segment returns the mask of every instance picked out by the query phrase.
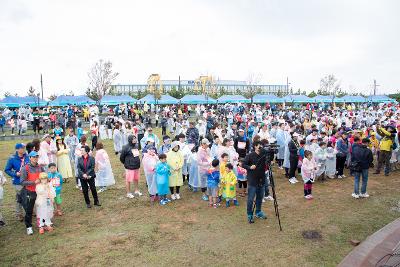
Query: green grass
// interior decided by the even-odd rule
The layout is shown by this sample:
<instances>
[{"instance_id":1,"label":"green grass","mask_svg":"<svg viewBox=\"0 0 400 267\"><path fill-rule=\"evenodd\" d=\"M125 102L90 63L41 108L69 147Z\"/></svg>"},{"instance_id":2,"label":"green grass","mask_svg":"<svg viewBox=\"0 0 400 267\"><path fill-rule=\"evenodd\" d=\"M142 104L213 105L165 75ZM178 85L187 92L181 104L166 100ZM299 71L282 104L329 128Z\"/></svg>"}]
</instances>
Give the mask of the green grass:
<instances>
[{"instance_id":1,"label":"green grass","mask_svg":"<svg viewBox=\"0 0 400 267\"><path fill-rule=\"evenodd\" d=\"M26 236L24 224L16 221L14 217L14 191L9 182L5 187L5 197L2 209L8 225L0 230L0 266L24 266L33 265L42 266L57 265L62 266L85 265L93 266L106 265L119 266L123 265L146 266L225 266L229 265L278 266L336 266L352 248L348 240L355 239L362 240L399 216L399 212L389 209L397 204L400 181L394 177L399 175L394 173L389 177L370 175L369 189L370 199L355 200L350 197L353 179L333 180L323 184L316 182L314 186L314 201L307 201L302 198L303 187L301 183L290 185L279 170L275 175L283 232L279 232L278 224L273 212L272 202L266 203L263 207L269 217L266 221L257 221L252 226L246 223L245 199L240 198L240 207L212 209L207 207L207 203L200 200L202 193L192 193L185 187L181 195L182 199L165 206L150 203L147 196L130 200L125 197L123 174L123 167L113 152L112 142L107 140L105 144L111 158L117 185L99 195L103 206L88 210L84 204L82 193L74 187L74 183L65 184L63 191L63 206L64 216L54 218L55 232L39 235L36 227L34 236ZM8 156L13 150L15 142L0 142L0 166L4 166ZM323 239L316 241L305 240L302 236L303 230L319 230ZM140 185L142 191L146 193L143 174Z\"/></svg>"}]
</instances>

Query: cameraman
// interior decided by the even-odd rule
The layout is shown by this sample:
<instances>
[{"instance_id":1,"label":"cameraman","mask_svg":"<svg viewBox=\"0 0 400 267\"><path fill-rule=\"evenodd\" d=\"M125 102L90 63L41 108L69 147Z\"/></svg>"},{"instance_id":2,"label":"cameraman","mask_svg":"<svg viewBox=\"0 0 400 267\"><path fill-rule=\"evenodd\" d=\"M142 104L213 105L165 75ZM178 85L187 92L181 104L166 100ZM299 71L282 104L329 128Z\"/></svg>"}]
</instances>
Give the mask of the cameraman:
<instances>
[{"instance_id":1,"label":"cameraman","mask_svg":"<svg viewBox=\"0 0 400 267\"><path fill-rule=\"evenodd\" d=\"M266 219L267 217L261 209L264 194L265 186L265 169L266 171L267 153L263 150L263 146L260 141L256 141L253 143L254 151L246 156L243 162L243 167L247 170L248 188L247 213L248 223L254 223L253 212L253 203L255 197L256 199L256 217L262 219Z\"/></svg>"}]
</instances>

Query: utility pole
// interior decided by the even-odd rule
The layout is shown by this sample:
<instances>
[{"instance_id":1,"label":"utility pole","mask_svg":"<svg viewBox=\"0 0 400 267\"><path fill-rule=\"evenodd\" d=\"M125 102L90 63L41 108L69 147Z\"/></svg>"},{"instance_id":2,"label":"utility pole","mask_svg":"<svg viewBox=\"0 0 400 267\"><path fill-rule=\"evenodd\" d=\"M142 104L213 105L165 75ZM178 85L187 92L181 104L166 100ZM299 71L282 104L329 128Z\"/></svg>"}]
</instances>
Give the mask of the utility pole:
<instances>
[{"instance_id":1,"label":"utility pole","mask_svg":"<svg viewBox=\"0 0 400 267\"><path fill-rule=\"evenodd\" d=\"M180 76L179 74L178 83L178 90L180 93L181 87L181 81Z\"/></svg>"},{"instance_id":2,"label":"utility pole","mask_svg":"<svg viewBox=\"0 0 400 267\"><path fill-rule=\"evenodd\" d=\"M40 75L41 89L41 96L42 100L44 100L43 91L43 83L42 74Z\"/></svg>"},{"instance_id":3,"label":"utility pole","mask_svg":"<svg viewBox=\"0 0 400 267\"><path fill-rule=\"evenodd\" d=\"M376 93L377 87L381 85L378 85L375 79L374 80L374 95L376 95Z\"/></svg>"}]
</instances>

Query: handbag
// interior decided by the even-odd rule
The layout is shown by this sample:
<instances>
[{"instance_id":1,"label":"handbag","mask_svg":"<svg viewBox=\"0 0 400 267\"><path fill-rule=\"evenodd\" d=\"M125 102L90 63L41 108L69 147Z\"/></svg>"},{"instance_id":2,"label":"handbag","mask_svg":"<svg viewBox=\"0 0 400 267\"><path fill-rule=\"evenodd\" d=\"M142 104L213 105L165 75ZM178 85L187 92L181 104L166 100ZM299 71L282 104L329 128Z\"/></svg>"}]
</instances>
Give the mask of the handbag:
<instances>
[{"instance_id":1,"label":"handbag","mask_svg":"<svg viewBox=\"0 0 400 267\"><path fill-rule=\"evenodd\" d=\"M349 168L351 172L361 172L362 170L361 166L361 162L359 161L351 161L349 165Z\"/></svg>"}]
</instances>

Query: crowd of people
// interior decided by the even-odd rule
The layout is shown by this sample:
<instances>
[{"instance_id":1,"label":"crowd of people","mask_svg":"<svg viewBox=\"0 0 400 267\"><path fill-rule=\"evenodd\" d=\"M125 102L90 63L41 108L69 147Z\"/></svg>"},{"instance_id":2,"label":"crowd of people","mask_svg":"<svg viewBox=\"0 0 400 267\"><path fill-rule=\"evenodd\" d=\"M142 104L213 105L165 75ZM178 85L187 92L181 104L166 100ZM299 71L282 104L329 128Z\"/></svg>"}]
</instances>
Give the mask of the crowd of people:
<instances>
[{"instance_id":1,"label":"crowd of people","mask_svg":"<svg viewBox=\"0 0 400 267\"><path fill-rule=\"evenodd\" d=\"M3 112L2 118L12 118L33 117L32 127L37 135L41 132L42 139L37 138L26 144L18 143L15 147L15 152L7 161L4 174L0 174L0 206L3 195L3 186L7 175L11 177L16 193L16 205L15 210L17 218L25 221L28 235L33 233L32 217L35 210L40 234L52 230L52 216L62 216L62 187L75 178L75 187L82 191L87 208L92 208L89 191L92 195L94 206L101 206L98 195L116 182L108 153L104 148L103 142L108 139L113 141L113 151L118 157L125 170L124 177L127 198L131 199L143 196L143 190L147 190L150 201L164 206L173 201L184 199L181 188L187 185L191 192L202 192L199 200L207 202L209 207L218 208L223 202L226 208L240 205L240 199L247 197L247 221L252 224L255 218L266 219L266 214L262 210L262 202L274 200L270 194L269 169L274 163L283 172L289 184L297 184L301 179L304 185L302 194L307 201L313 199L312 185L317 181L323 182L332 179L346 179L345 168L354 176L354 189L351 195L356 199L369 197L367 186L370 167L375 169L375 175L383 171L387 177L391 171L398 169L400 157L400 109L398 105L380 105L376 106L364 104L357 107L353 104L343 106L310 104L297 108L281 106L231 104L208 106L203 105L191 106L186 105L156 106L149 105L135 106L121 104L113 108L103 107L100 114L98 107L94 106L81 108L70 106L60 111L49 113L48 118L50 124L44 125L49 109L35 110L28 109ZM271 156L266 147L276 143L277 151ZM153 127L161 128L161 137L153 131ZM90 123L86 129L82 128L82 120ZM140 179L146 180L146 187L141 188ZM5 224L0 211L0 226ZM141 168L145 174L142 179Z\"/></svg>"}]
</instances>

